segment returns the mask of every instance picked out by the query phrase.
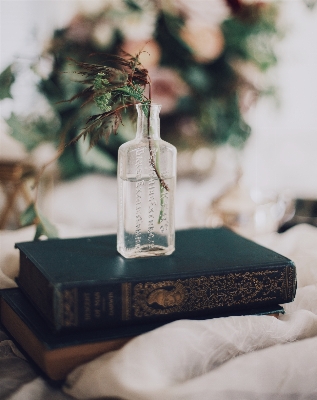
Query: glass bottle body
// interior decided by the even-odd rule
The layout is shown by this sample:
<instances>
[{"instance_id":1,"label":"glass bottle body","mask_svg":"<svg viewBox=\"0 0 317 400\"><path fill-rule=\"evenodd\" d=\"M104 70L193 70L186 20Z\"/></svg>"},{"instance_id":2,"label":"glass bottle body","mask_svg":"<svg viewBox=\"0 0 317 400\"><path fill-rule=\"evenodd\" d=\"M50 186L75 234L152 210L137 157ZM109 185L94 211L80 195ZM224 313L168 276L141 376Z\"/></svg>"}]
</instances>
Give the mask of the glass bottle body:
<instances>
[{"instance_id":1,"label":"glass bottle body","mask_svg":"<svg viewBox=\"0 0 317 400\"><path fill-rule=\"evenodd\" d=\"M160 106L151 104L148 115L144 113L141 105L137 105L138 113L137 135L135 139L124 144L119 148L118 161L118 214L117 247L118 252L126 258L158 256L171 254L175 249L175 237L174 210L176 175L176 147L160 139L159 130L159 114Z\"/></svg>"}]
</instances>

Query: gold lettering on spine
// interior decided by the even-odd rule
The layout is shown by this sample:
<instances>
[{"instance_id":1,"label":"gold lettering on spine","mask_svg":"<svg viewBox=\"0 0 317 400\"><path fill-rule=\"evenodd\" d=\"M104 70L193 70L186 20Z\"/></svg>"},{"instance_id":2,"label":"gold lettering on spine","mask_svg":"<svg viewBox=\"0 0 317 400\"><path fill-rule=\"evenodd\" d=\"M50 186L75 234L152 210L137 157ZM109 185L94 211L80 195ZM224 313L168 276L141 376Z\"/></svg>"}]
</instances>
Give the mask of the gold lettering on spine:
<instances>
[{"instance_id":1,"label":"gold lettering on spine","mask_svg":"<svg viewBox=\"0 0 317 400\"><path fill-rule=\"evenodd\" d=\"M95 291L97 292L94 292L94 317L98 319L101 317L101 293L99 291Z\"/></svg>"},{"instance_id":2,"label":"gold lettering on spine","mask_svg":"<svg viewBox=\"0 0 317 400\"><path fill-rule=\"evenodd\" d=\"M83 296L84 304L84 320L87 321L91 320L91 300L90 293L85 292Z\"/></svg>"},{"instance_id":3,"label":"gold lettering on spine","mask_svg":"<svg viewBox=\"0 0 317 400\"><path fill-rule=\"evenodd\" d=\"M114 297L113 292L109 292L108 296L109 312L109 316L113 316L114 314Z\"/></svg>"},{"instance_id":4,"label":"gold lettering on spine","mask_svg":"<svg viewBox=\"0 0 317 400\"><path fill-rule=\"evenodd\" d=\"M122 289L122 295L121 299L122 303L122 320L125 321L130 320L131 318L131 283L122 283L121 287Z\"/></svg>"}]
</instances>

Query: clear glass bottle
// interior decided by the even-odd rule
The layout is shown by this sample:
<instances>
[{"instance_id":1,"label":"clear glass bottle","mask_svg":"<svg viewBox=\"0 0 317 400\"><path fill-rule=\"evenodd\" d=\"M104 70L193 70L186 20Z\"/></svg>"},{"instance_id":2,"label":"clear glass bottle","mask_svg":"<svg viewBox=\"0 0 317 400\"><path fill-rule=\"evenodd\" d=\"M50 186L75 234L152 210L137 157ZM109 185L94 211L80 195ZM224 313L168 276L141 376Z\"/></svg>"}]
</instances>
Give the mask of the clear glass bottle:
<instances>
[{"instance_id":1,"label":"clear glass bottle","mask_svg":"<svg viewBox=\"0 0 317 400\"><path fill-rule=\"evenodd\" d=\"M149 106L136 105L138 116L136 138L120 146L118 156L118 218L117 241L117 251L126 258L130 258L169 255L175 250L175 235L174 210L176 175L176 160L177 152L175 147L160 138L160 123L159 114L161 106L156 103Z\"/></svg>"}]
</instances>

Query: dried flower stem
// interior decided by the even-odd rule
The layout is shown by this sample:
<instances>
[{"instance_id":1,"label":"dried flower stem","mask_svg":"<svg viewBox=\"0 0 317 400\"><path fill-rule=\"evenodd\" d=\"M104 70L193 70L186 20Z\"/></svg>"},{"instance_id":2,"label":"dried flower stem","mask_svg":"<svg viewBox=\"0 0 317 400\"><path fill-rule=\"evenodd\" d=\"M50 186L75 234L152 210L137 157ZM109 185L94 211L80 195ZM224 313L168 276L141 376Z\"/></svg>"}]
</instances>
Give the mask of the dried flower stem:
<instances>
[{"instance_id":1,"label":"dried flower stem","mask_svg":"<svg viewBox=\"0 0 317 400\"><path fill-rule=\"evenodd\" d=\"M153 150L151 145L150 130L150 119L151 107L149 107L149 112L147 118L148 135L149 143L150 162L156 174L158 179L159 179L160 185L162 187L166 190L169 191L169 187L168 186L162 178L158 170L154 159ZM150 105L152 101L151 96L151 81L149 77L148 76L149 92L149 97Z\"/></svg>"}]
</instances>

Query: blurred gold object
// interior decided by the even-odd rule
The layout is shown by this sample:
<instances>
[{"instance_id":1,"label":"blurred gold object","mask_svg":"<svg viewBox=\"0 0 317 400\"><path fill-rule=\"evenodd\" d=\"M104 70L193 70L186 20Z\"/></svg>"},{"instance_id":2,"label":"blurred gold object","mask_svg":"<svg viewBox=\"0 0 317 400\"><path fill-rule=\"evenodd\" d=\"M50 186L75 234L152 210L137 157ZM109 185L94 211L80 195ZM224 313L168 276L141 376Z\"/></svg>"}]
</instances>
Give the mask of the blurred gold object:
<instances>
[{"instance_id":1,"label":"blurred gold object","mask_svg":"<svg viewBox=\"0 0 317 400\"><path fill-rule=\"evenodd\" d=\"M269 233L276 232L286 216L289 206L289 200L281 195L274 193L265 193L255 189L251 191L238 181L224 193L213 201L208 211L206 221L206 225L212 227L225 226L242 235L251 238L255 236Z\"/></svg>"},{"instance_id":2,"label":"blurred gold object","mask_svg":"<svg viewBox=\"0 0 317 400\"><path fill-rule=\"evenodd\" d=\"M203 146L192 149L186 150L182 150L182 149L178 151L177 168L177 174L178 178L191 178L197 181L200 181L207 177L211 174L214 167L215 167L217 154L216 152L216 148Z\"/></svg>"},{"instance_id":3,"label":"blurred gold object","mask_svg":"<svg viewBox=\"0 0 317 400\"><path fill-rule=\"evenodd\" d=\"M21 227L19 218L22 211L22 207L26 208L32 201L32 188L34 181L36 171L34 166L29 163L21 161L0 161L0 189L1 193L0 204L0 229L13 228Z\"/></svg>"}]
</instances>

